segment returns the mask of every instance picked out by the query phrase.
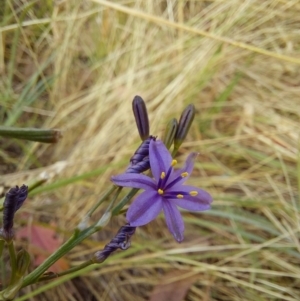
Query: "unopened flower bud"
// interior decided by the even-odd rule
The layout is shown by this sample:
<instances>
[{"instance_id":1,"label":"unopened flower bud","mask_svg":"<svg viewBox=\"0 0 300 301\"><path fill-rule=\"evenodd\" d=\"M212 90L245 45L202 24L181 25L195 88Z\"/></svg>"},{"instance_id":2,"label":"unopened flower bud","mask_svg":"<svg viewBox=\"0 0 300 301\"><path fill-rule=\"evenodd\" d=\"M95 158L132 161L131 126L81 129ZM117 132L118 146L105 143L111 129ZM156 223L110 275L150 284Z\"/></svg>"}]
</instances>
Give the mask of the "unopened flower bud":
<instances>
[{"instance_id":1,"label":"unopened flower bud","mask_svg":"<svg viewBox=\"0 0 300 301\"><path fill-rule=\"evenodd\" d=\"M27 186L23 184L19 189L17 185L16 187L18 188L18 193L17 202L16 211L20 209L21 205L22 206L28 195L28 186Z\"/></svg>"},{"instance_id":2,"label":"unopened flower bud","mask_svg":"<svg viewBox=\"0 0 300 301\"><path fill-rule=\"evenodd\" d=\"M4 239L9 240L13 239L13 231L14 215L17 210L21 207L27 197L28 193L28 187L25 185L23 185L19 188L17 185L15 188L11 188L6 195L5 198L3 206L3 227L0 232Z\"/></svg>"},{"instance_id":3,"label":"unopened flower bud","mask_svg":"<svg viewBox=\"0 0 300 301\"><path fill-rule=\"evenodd\" d=\"M106 245L102 251L97 251L94 255L92 260L96 263L100 263L104 261L110 256L112 252L116 251L118 249L125 250L129 248L130 246L130 240L133 234L135 233L136 227L133 227L128 224L125 224L127 225L121 227L115 237Z\"/></svg>"},{"instance_id":4,"label":"unopened flower bud","mask_svg":"<svg viewBox=\"0 0 300 301\"><path fill-rule=\"evenodd\" d=\"M18 252L16 262L17 262L17 266L16 271L18 277L22 277L27 272L30 262L30 256L28 252L25 250L23 249Z\"/></svg>"},{"instance_id":5,"label":"unopened flower bud","mask_svg":"<svg viewBox=\"0 0 300 301\"><path fill-rule=\"evenodd\" d=\"M178 125L178 121L174 118L172 119L171 119L167 125L164 136L164 138L162 139L164 143L168 150L170 148L174 140L176 132L177 132Z\"/></svg>"},{"instance_id":6,"label":"unopened flower bud","mask_svg":"<svg viewBox=\"0 0 300 301\"><path fill-rule=\"evenodd\" d=\"M175 136L174 143L174 150L178 150L180 146L183 142L187 135L194 118L195 114L195 108L193 104L189 104L182 113L180 118L178 128Z\"/></svg>"},{"instance_id":7,"label":"unopened flower bud","mask_svg":"<svg viewBox=\"0 0 300 301\"><path fill-rule=\"evenodd\" d=\"M149 122L148 115L145 103L143 99L139 96L135 96L132 103L132 107L136 123L139 133L140 136L143 141L147 139L149 136Z\"/></svg>"},{"instance_id":8,"label":"unopened flower bud","mask_svg":"<svg viewBox=\"0 0 300 301\"><path fill-rule=\"evenodd\" d=\"M149 153L149 145L151 140L156 140L156 137L152 136L151 136L147 138L149 139L144 140L135 152L133 156L132 156L130 160L130 164L126 170L126 173L141 173L149 169L150 168Z\"/></svg>"}]
</instances>

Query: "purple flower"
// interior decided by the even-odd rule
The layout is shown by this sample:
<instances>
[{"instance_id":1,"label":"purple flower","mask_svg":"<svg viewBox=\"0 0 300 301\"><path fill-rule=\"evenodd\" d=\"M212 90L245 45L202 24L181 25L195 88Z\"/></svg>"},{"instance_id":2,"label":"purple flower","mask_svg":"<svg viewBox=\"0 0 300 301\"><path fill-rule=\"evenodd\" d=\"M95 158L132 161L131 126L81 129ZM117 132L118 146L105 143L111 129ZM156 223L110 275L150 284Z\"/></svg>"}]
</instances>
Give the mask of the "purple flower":
<instances>
[{"instance_id":1,"label":"purple flower","mask_svg":"<svg viewBox=\"0 0 300 301\"><path fill-rule=\"evenodd\" d=\"M163 143L159 140L150 140L149 155L151 169L154 179L142 174L129 173L125 173L111 178L112 182L120 186L144 189L145 191L138 196L129 208L126 217L131 226L135 227L144 225L155 219L163 209L167 225L174 238L179 242L183 241L184 225L183 220L177 206L190 211L201 211L210 209L210 205L212 201L210 194L203 190L192 186L183 185L190 175L192 171L197 153L190 153L183 168L175 171L173 168L177 161L172 159L171 155Z\"/></svg>"}]
</instances>

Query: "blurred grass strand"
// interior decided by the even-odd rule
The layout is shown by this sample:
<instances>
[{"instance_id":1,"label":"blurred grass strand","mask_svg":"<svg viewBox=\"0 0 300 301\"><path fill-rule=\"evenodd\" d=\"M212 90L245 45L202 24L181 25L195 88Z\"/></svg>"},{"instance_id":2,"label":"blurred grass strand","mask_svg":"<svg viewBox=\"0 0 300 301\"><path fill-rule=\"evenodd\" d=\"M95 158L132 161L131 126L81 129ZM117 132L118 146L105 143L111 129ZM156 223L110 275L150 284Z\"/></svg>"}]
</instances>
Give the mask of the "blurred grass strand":
<instances>
[{"instance_id":1,"label":"blurred grass strand","mask_svg":"<svg viewBox=\"0 0 300 301\"><path fill-rule=\"evenodd\" d=\"M300 64L300 59L292 57L269 51L268 50L251 45L236 41L226 37L215 35L216 34L206 32L202 30L190 27L186 25L175 22L170 21L162 18L133 9L127 7L122 5L104 0L91 0L94 2L98 3L115 10L123 12L132 16L138 17L157 24L163 24L176 29L183 31L183 30L187 32L192 33L216 40L217 41L221 42L253 52L271 57L277 59L282 60L296 64Z\"/></svg>"}]
</instances>

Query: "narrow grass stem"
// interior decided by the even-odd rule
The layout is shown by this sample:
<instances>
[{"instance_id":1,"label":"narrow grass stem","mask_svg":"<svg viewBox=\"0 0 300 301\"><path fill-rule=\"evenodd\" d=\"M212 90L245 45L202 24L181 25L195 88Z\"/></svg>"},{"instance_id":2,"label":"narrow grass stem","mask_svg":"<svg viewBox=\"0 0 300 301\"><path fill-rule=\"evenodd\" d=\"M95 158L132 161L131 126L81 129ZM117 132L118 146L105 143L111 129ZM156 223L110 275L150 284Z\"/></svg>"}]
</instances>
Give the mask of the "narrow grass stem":
<instances>
[{"instance_id":1,"label":"narrow grass stem","mask_svg":"<svg viewBox=\"0 0 300 301\"><path fill-rule=\"evenodd\" d=\"M176 155L179 149L180 148L175 148L175 146L172 152L172 156L174 159Z\"/></svg>"},{"instance_id":2,"label":"narrow grass stem","mask_svg":"<svg viewBox=\"0 0 300 301\"><path fill-rule=\"evenodd\" d=\"M38 282L47 281L53 279L70 274L71 274L80 270L95 263L93 259L91 259L77 266L71 268L65 271L58 273L52 273L48 275L41 276L38 280Z\"/></svg>"},{"instance_id":3,"label":"narrow grass stem","mask_svg":"<svg viewBox=\"0 0 300 301\"><path fill-rule=\"evenodd\" d=\"M86 218L90 218L96 209L111 195L118 187L119 186L113 185L103 194L99 200L89 211L84 219Z\"/></svg>"},{"instance_id":4,"label":"narrow grass stem","mask_svg":"<svg viewBox=\"0 0 300 301\"><path fill-rule=\"evenodd\" d=\"M15 280L16 276L17 264L16 258L16 254L13 241L11 241L6 244L8 244L8 248L10 257L11 273L10 285L11 284L13 284Z\"/></svg>"},{"instance_id":5,"label":"narrow grass stem","mask_svg":"<svg viewBox=\"0 0 300 301\"><path fill-rule=\"evenodd\" d=\"M1 258L2 254L4 248L5 242L2 238L0 241L0 256Z\"/></svg>"},{"instance_id":6,"label":"narrow grass stem","mask_svg":"<svg viewBox=\"0 0 300 301\"><path fill-rule=\"evenodd\" d=\"M105 212L97 223L96 226L100 226L104 227L110 220L112 215L112 208L122 189L122 187L118 187L118 188L113 197L113 198L105 211Z\"/></svg>"},{"instance_id":7,"label":"narrow grass stem","mask_svg":"<svg viewBox=\"0 0 300 301\"><path fill-rule=\"evenodd\" d=\"M126 196L124 196L120 202L115 207L112 211L112 216L117 215L121 210L134 196L138 191L140 189L134 188L128 192Z\"/></svg>"},{"instance_id":8,"label":"narrow grass stem","mask_svg":"<svg viewBox=\"0 0 300 301\"><path fill-rule=\"evenodd\" d=\"M52 254L38 267L28 275L25 278L22 287L28 286L29 285L38 281L38 280L42 275L45 272L58 260L66 254L85 239L89 237L91 235L100 230L103 227L98 227L92 226L80 232L78 230L74 232L74 233L64 244L60 246L60 248L56 250L56 252Z\"/></svg>"},{"instance_id":9,"label":"narrow grass stem","mask_svg":"<svg viewBox=\"0 0 300 301\"><path fill-rule=\"evenodd\" d=\"M75 267L69 269L60 273L53 273L39 277L38 275L42 275L52 264L74 247L77 244L74 244L75 240L78 243L95 232L99 230L99 227L93 226L83 231L77 236L76 237L76 233L53 254L40 266L34 271L25 278L23 285L23 287L34 282L39 282L49 280L69 274L80 270L90 265L95 263L93 259L91 259ZM107 213L113 205L113 204L119 195L122 189L122 187L113 186L104 196L108 197L107 196L108 192L110 194L117 188L119 189L116 191L113 199L107 210ZM35 275L31 275L34 273L35 272ZM35 271L39 270L38 272ZM27 282L32 281L29 283Z\"/></svg>"},{"instance_id":10,"label":"narrow grass stem","mask_svg":"<svg viewBox=\"0 0 300 301\"><path fill-rule=\"evenodd\" d=\"M47 177L44 177L44 178L36 180L28 185L28 192L30 192L44 184L48 180Z\"/></svg>"},{"instance_id":11,"label":"narrow grass stem","mask_svg":"<svg viewBox=\"0 0 300 301\"><path fill-rule=\"evenodd\" d=\"M0 126L0 136L20 139L45 143L57 143L61 136L61 132L59 130L53 129L48 129L26 128L17 128L4 126Z\"/></svg>"}]
</instances>

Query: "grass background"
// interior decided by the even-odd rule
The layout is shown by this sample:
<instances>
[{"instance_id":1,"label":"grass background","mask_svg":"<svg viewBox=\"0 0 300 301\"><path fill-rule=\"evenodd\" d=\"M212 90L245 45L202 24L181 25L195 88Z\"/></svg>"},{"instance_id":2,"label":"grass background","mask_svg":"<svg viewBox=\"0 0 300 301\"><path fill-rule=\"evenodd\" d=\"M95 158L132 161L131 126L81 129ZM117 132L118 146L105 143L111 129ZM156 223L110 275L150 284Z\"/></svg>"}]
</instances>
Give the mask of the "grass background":
<instances>
[{"instance_id":1,"label":"grass background","mask_svg":"<svg viewBox=\"0 0 300 301\"><path fill-rule=\"evenodd\" d=\"M147 300L153 298L153 291L162 283L174 284L173 289L182 287L185 280L190 280L184 300L295 300L300 300L299 185L299 165L300 63L299 0L193 1L175 0L95 1L7 1L1 6L0 51L0 118L3 125L61 128L64 136L58 144L49 145L0 139L0 188L2 193L12 185L34 182L47 172L49 181L33 193L23 210L27 215L26 219L20 215L16 228L22 224L36 222L49 224L65 240L108 185L110 175L123 171L131 155L140 143L131 110L131 101L135 95L141 95L147 103L152 134L161 136L168 120L179 116L184 107L191 102L196 106L197 114L189 135L177 158L181 163L190 151L201 152L190 183L208 190L214 197L212 210L202 213L183 213L186 229L184 242L177 245L168 231L162 216L148 225L138 229L130 249L116 254L96 269L87 269L71 277L67 276L48 283L24 289L19 300ZM118 216L101 232L74 249L66 258L71 266L78 264L105 245L125 221L124 216ZM100 219L104 206L94 215L94 220Z\"/></svg>"}]
</instances>

